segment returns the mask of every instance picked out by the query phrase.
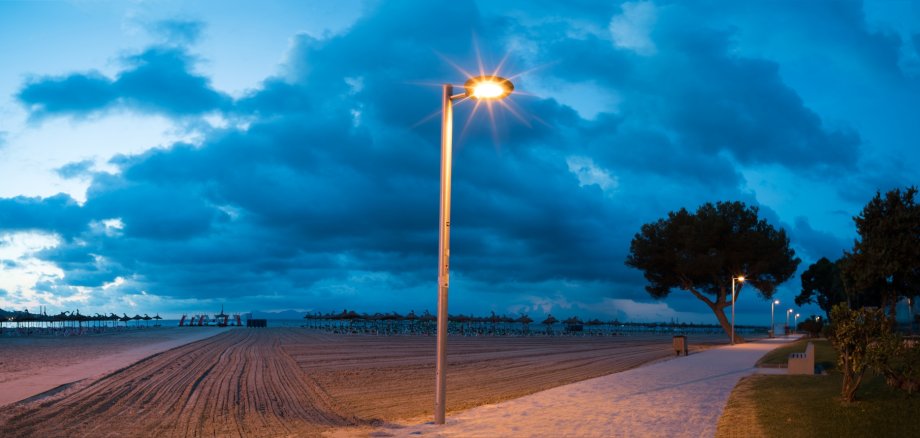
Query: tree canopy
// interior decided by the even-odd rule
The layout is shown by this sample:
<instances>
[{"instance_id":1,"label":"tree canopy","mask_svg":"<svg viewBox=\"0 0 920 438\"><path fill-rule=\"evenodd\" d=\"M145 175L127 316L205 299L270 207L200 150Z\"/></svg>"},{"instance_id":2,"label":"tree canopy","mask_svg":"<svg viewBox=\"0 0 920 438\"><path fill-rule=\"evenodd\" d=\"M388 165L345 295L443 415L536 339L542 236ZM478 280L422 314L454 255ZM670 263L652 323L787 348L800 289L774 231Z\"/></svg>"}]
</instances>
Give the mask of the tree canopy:
<instances>
[{"instance_id":1,"label":"tree canopy","mask_svg":"<svg viewBox=\"0 0 920 438\"><path fill-rule=\"evenodd\" d=\"M801 282L802 288L800 293L795 299L795 305L800 306L810 303L817 303L829 318L832 307L837 304L848 301L841 275L841 260L833 262L823 256L820 260L810 266L801 276Z\"/></svg>"},{"instance_id":2,"label":"tree canopy","mask_svg":"<svg viewBox=\"0 0 920 438\"><path fill-rule=\"evenodd\" d=\"M669 212L667 218L643 225L631 242L625 265L641 270L649 284L644 288L654 298L666 298L674 289L688 291L709 306L730 337L731 326L723 310L733 303L729 298L732 277L745 276L744 284L750 284L765 298L772 298L777 286L790 278L795 272L800 261L789 246L789 240L784 230L778 230L758 216L758 208L737 201L731 202L706 203L692 213L683 208L676 212Z\"/></svg>"},{"instance_id":3,"label":"tree canopy","mask_svg":"<svg viewBox=\"0 0 920 438\"><path fill-rule=\"evenodd\" d=\"M889 315L894 316L898 298L916 296L920 290L920 207L915 200L918 189L911 187L904 190L896 189L888 191L883 197L879 191L854 220L859 237L855 242L852 252L846 253L842 267L848 294L859 296L862 302L876 303L889 308Z\"/></svg>"}]
</instances>

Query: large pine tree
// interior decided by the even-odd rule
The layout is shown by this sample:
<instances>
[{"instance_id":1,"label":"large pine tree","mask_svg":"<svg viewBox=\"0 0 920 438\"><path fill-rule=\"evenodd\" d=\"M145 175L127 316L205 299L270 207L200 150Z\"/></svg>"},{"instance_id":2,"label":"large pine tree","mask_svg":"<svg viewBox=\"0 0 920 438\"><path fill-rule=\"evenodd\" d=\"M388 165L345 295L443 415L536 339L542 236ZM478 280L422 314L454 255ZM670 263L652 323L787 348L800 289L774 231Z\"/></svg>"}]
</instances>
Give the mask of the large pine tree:
<instances>
[{"instance_id":1,"label":"large pine tree","mask_svg":"<svg viewBox=\"0 0 920 438\"><path fill-rule=\"evenodd\" d=\"M665 298L675 289L689 292L711 309L726 332L731 337L731 325L724 310L731 305L731 278L744 275L744 283L754 287L764 298L771 299L776 287L794 274L800 261L789 246L789 240L784 230L775 228L759 217L757 207L749 207L741 202L704 203L693 214L684 209L669 213L667 218L643 225L632 241L626 264L642 271L649 283L646 287L647 293L656 298Z\"/></svg>"}]
</instances>

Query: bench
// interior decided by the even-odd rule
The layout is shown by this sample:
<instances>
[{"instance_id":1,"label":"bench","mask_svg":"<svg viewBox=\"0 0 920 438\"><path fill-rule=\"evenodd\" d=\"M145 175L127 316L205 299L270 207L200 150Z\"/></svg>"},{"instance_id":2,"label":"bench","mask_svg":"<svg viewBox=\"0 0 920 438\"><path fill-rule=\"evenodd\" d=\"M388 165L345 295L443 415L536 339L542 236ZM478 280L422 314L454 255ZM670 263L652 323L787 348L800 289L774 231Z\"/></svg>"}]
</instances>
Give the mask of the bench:
<instances>
[{"instance_id":1,"label":"bench","mask_svg":"<svg viewBox=\"0 0 920 438\"><path fill-rule=\"evenodd\" d=\"M814 347L813 343L809 342L804 353L793 353L788 356L788 374L801 374L814 375L815 361Z\"/></svg>"}]
</instances>

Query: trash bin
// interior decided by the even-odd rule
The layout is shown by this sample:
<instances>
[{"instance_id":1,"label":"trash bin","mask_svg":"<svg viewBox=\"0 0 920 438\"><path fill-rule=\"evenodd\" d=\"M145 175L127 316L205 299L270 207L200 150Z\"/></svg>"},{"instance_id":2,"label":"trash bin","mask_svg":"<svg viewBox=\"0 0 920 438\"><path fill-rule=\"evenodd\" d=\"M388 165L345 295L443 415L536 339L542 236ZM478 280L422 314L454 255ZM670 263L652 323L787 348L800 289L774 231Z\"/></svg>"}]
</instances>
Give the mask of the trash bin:
<instances>
[{"instance_id":1,"label":"trash bin","mask_svg":"<svg viewBox=\"0 0 920 438\"><path fill-rule=\"evenodd\" d=\"M673 346L676 352L676 355L679 356L682 351L685 356L688 354L688 348L686 336L682 335L674 335L673 338Z\"/></svg>"}]
</instances>

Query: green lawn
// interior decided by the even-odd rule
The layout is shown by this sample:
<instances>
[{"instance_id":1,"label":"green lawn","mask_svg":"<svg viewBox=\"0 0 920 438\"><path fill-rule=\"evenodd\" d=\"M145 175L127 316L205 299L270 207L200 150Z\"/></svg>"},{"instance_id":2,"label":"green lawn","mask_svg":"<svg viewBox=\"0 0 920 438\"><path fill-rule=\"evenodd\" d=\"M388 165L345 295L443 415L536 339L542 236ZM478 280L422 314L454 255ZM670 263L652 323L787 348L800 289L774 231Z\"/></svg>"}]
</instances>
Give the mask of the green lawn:
<instances>
[{"instance_id":1,"label":"green lawn","mask_svg":"<svg viewBox=\"0 0 920 438\"><path fill-rule=\"evenodd\" d=\"M889 388L881 377L868 375L857 393L857 402L845 404L840 401L841 375L832 370L827 376L756 375L743 379L734 389L717 427L717 437L911 437L920 436L920 393L909 396L904 392ZM835 362L834 352L826 341L817 341L816 346L816 362ZM784 348L785 352L773 351L762 359L762 363L777 363L791 352L804 350L804 341L796 351L798 343ZM826 355L830 347L830 358Z\"/></svg>"}]
</instances>

